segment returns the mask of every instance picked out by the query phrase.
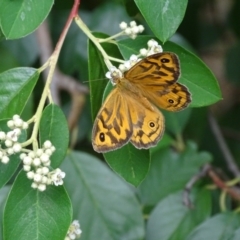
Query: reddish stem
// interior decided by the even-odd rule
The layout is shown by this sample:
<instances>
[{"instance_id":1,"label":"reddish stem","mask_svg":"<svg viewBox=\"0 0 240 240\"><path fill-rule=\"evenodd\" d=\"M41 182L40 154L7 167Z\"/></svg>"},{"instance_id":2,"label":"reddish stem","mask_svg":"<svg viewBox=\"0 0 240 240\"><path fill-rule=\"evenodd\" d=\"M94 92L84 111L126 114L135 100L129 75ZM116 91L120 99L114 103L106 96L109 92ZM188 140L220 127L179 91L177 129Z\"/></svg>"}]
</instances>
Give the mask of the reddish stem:
<instances>
[{"instance_id":1,"label":"reddish stem","mask_svg":"<svg viewBox=\"0 0 240 240\"><path fill-rule=\"evenodd\" d=\"M66 23L61 34L58 42L55 48L54 52L59 51L60 48L61 50L62 45L67 33L69 28L71 24L73 19L78 15L78 11L81 0L75 0L74 3L74 4L68 18Z\"/></svg>"}]
</instances>

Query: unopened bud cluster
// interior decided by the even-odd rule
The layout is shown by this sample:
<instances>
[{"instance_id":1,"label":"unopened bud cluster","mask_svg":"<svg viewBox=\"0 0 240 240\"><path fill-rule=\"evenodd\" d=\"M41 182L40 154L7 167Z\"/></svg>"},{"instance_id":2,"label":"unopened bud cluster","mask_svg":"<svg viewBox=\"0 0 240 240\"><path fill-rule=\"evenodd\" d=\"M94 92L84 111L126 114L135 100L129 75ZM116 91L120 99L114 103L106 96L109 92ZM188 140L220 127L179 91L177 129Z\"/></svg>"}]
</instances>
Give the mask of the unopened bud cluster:
<instances>
[{"instance_id":1,"label":"unopened bud cluster","mask_svg":"<svg viewBox=\"0 0 240 240\"><path fill-rule=\"evenodd\" d=\"M114 65L106 74L106 77L111 80L112 84L115 85L119 79L120 79L123 77L123 73L128 70L132 67L138 62L142 60L142 58L158 53L162 52L163 50L161 46L154 40L152 39L148 41L147 46L148 44L148 49L142 48L140 51L139 55L134 55L134 54L130 56L129 60L125 61L122 65L121 63L117 69Z\"/></svg>"},{"instance_id":2,"label":"unopened bud cluster","mask_svg":"<svg viewBox=\"0 0 240 240\"><path fill-rule=\"evenodd\" d=\"M23 121L20 117L19 115L14 115L12 119L7 122L7 126L11 129L9 132L6 132L0 131L0 161L5 164L9 163L10 158L9 157L15 153L19 153L22 149L21 145L22 144L18 143L18 139L22 132L22 130L26 130L28 127L28 123Z\"/></svg>"},{"instance_id":3,"label":"unopened bud cluster","mask_svg":"<svg viewBox=\"0 0 240 240\"><path fill-rule=\"evenodd\" d=\"M137 25L135 21L131 21L129 25L125 22L121 22L119 26L120 26L120 30L121 28L124 32L124 34L129 36L130 38L135 39L137 35L138 34L143 32L144 31L144 27L141 25Z\"/></svg>"},{"instance_id":4,"label":"unopened bud cluster","mask_svg":"<svg viewBox=\"0 0 240 240\"><path fill-rule=\"evenodd\" d=\"M59 169L55 169L54 171L50 172L49 168L51 163L50 158L52 154L55 150L55 148L50 141L45 141L42 148L40 148L35 151L31 151L27 154L23 153L19 156L23 163L23 168L27 173L27 177L33 181L31 187L40 191L44 191L45 190L47 185L53 184L58 185L62 185L63 183L62 179L65 177L65 173L61 172L61 170Z\"/></svg>"},{"instance_id":5,"label":"unopened bud cluster","mask_svg":"<svg viewBox=\"0 0 240 240\"><path fill-rule=\"evenodd\" d=\"M80 225L78 221L76 220L74 220L70 226L68 231L67 234L67 235L64 240L72 240L80 238L82 231L80 228Z\"/></svg>"}]
</instances>

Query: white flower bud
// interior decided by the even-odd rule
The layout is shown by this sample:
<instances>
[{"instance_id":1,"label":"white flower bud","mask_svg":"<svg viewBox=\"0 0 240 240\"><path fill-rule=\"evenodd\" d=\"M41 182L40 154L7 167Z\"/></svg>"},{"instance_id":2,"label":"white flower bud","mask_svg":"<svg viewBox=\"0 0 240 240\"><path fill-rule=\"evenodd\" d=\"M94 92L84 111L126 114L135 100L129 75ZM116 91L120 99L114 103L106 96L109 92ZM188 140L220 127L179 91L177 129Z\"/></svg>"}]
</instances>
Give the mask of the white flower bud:
<instances>
[{"instance_id":1,"label":"white flower bud","mask_svg":"<svg viewBox=\"0 0 240 240\"><path fill-rule=\"evenodd\" d=\"M8 148L7 150L7 154L10 155L14 154L14 152L13 148Z\"/></svg>"},{"instance_id":2,"label":"white flower bud","mask_svg":"<svg viewBox=\"0 0 240 240\"><path fill-rule=\"evenodd\" d=\"M12 119L15 121L16 120L20 118L20 116L16 114L15 114Z\"/></svg>"},{"instance_id":3,"label":"white flower bud","mask_svg":"<svg viewBox=\"0 0 240 240\"><path fill-rule=\"evenodd\" d=\"M6 138L6 133L2 131L0 131L0 140L5 140Z\"/></svg>"},{"instance_id":4,"label":"white flower bud","mask_svg":"<svg viewBox=\"0 0 240 240\"><path fill-rule=\"evenodd\" d=\"M33 189L37 189L38 188L38 184L34 182L31 184L31 186Z\"/></svg>"},{"instance_id":5,"label":"white flower bud","mask_svg":"<svg viewBox=\"0 0 240 240\"><path fill-rule=\"evenodd\" d=\"M143 25L139 25L138 28L138 32L141 33L144 31L144 26Z\"/></svg>"},{"instance_id":6,"label":"white flower bud","mask_svg":"<svg viewBox=\"0 0 240 240\"><path fill-rule=\"evenodd\" d=\"M9 147L7 148L12 147L13 143L11 140L7 139L4 143L5 143L6 147Z\"/></svg>"},{"instance_id":7,"label":"white flower bud","mask_svg":"<svg viewBox=\"0 0 240 240\"><path fill-rule=\"evenodd\" d=\"M53 155L52 154L52 150L51 149L47 149L43 152L49 156Z\"/></svg>"},{"instance_id":8,"label":"white flower bud","mask_svg":"<svg viewBox=\"0 0 240 240\"><path fill-rule=\"evenodd\" d=\"M32 163L32 158L28 156L25 156L23 159L23 164L26 165L31 165Z\"/></svg>"},{"instance_id":9,"label":"white flower bud","mask_svg":"<svg viewBox=\"0 0 240 240\"><path fill-rule=\"evenodd\" d=\"M140 50L140 54L145 57L145 55L146 57L148 52L147 49L143 48L141 49Z\"/></svg>"},{"instance_id":10,"label":"white flower bud","mask_svg":"<svg viewBox=\"0 0 240 240\"><path fill-rule=\"evenodd\" d=\"M43 149L37 149L36 154L36 156L40 157L43 153Z\"/></svg>"},{"instance_id":11,"label":"white flower bud","mask_svg":"<svg viewBox=\"0 0 240 240\"><path fill-rule=\"evenodd\" d=\"M29 171L27 174L27 178L29 179L33 179L35 174L34 173L33 171Z\"/></svg>"},{"instance_id":12,"label":"white flower bud","mask_svg":"<svg viewBox=\"0 0 240 240\"><path fill-rule=\"evenodd\" d=\"M44 142L43 146L45 149L50 148L52 147L52 143L48 140Z\"/></svg>"},{"instance_id":13,"label":"white flower bud","mask_svg":"<svg viewBox=\"0 0 240 240\"><path fill-rule=\"evenodd\" d=\"M42 164L47 167L50 166L51 162L52 161L49 161Z\"/></svg>"},{"instance_id":14,"label":"white flower bud","mask_svg":"<svg viewBox=\"0 0 240 240\"><path fill-rule=\"evenodd\" d=\"M39 158L34 158L32 162L33 165L37 167L38 166L40 166L41 162Z\"/></svg>"},{"instance_id":15,"label":"white flower bud","mask_svg":"<svg viewBox=\"0 0 240 240\"><path fill-rule=\"evenodd\" d=\"M48 177L44 176L42 177L42 181L41 181L43 184L47 184L48 180Z\"/></svg>"},{"instance_id":16,"label":"white flower bud","mask_svg":"<svg viewBox=\"0 0 240 240\"><path fill-rule=\"evenodd\" d=\"M9 120L7 123L7 126L11 129L13 129L15 127L14 122L13 120Z\"/></svg>"},{"instance_id":17,"label":"white flower bud","mask_svg":"<svg viewBox=\"0 0 240 240\"><path fill-rule=\"evenodd\" d=\"M33 178L34 182L38 182L37 183L41 182L42 178L42 175L36 173L36 175L35 173Z\"/></svg>"},{"instance_id":18,"label":"white flower bud","mask_svg":"<svg viewBox=\"0 0 240 240\"><path fill-rule=\"evenodd\" d=\"M125 22L121 22L119 26L121 28L119 29L125 30L127 27L127 23Z\"/></svg>"},{"instance_id":19,"label":"white flower bud","mask_svg":"<svg viewBox=\"0 0 240 240\"><path fill-rule=\"evenodd\" d=\"M28 123L27 122L23 122L22 129L26 129L24 130L28 129Z\"/></svg>"},{"instance_id":20,"label":"white flower bud","mask_svg":"<svg viewBox=\"0 0 240 240\"><path fill-rule=\"evenodd\" d=\"M37 169L36 172L37 174L41 174L42 176L42 168L41 167Z\"/></svg>"},{"instance_id":21,"label":"white flower bud","mask_svg":"<svg viewBox=\"0 0 240 240\"><path fill-rule=\"evenodd\" d=\"M32 151L28 153L28 156L32 158L36 158L35 157L36 154Z\"/></svg>"},{"instance_id":22,"label":"white flower bud","mask_svg":"<svg viewBox=\"0 0 240 240\"><path fill-rule=\"evenodd\" d=\"M40 157L42 163L45 163L49 161L49 155L48 155L45 153L43 153Z\"/></svg>"},{"instance_id":23,"label":"white flower bud","mask_svg":"<svg viewBox=\"0 0 240 240\"><path fill-rule=\"evenodd\" d=\"M135 21L131 21L130 24L131 27L135 27L137 25Z\"/></svg>"},{"instance_id":24,"label":"white flower bud","mask_svg":"<svg viewBox=\"0 0 240 240\"><path fill-rule=\"evenodd\" d=\"M126 32L124 33L128 35L132 34L132 32L131 28L127 27L129 28L126 28L124 32Z\"/></svg>"},{"instance_id":25,"label":"white flower bud","mask_svg":"<svg viewBox=\"0 0 240 240\"><path fill-rule=\"evenodd\" d=\"M51 149L52 153L57 149L53 146L51 146Z\"/></svg>"},{"instance_id":26,"label":"white flower bud","mask_svg":"<svg viewBox=\"0 0 240 240\"><path fill-rule=\"evenodd\" d=\"M20 156L21 161L22 160L27 156L26 153L21 153Z\"/></svg>"},{"instance_id":27,"label":"white flower bud","mask_svg":"<svg viewBox=\"0 0 240 240\"><path fill-rule=\"evenodd\" d=\"M3 156L1 160L3 164L7 164L9 161L10 160L8 156Z\"/></svg>"},{"instance_id":28,"label":"white flower bud","mask_svg":"<svg viewBox=\"0 0 240 240\"><path fill-rule=\"evenodd\" d=\"M42 167L42 173L43 175L47 175L49 172L49 168L45 167Z\"/></svg>"},{"instance_id":29,"label":"white flower bud","mask_svg":"<svg viewBox=\"0 0 240 240\"><path fill-rule=\"evenodd\" d=\"M13 151L16 153L20 152L22 149L22 148L21 144L17 143L16 142L13 146Z\"/></svg>"},{"instance_id":30,"label":"white flower bud","mask_svg":"<svg viewBox=\"0 0 240 240\"><path fill-rule=\"evenodd\" d=\"M16 127L21 128L23 124L23 120L19 118L19 119L14 120L14 123Z\"/></svg>"},{"instance_id":31,"label":"white flower bud","mask_svg":"<svg viewBox=\"0 0 240 240\"><path fill-rule=\"evenodd\" d=\"M136 26L132 28L132 33L136 34L139 33L139 29L138 26Z\"/></svg>"},{"instance_id":32,"label":"white flower bud","mask_svg":"<svg viewBox=\"0 0 240 240\"><path fill-rule=\"evenodd\" d=\"M23 170L27 172L29 172L31 170L31 166L29 165L23 165Z\"/></svg>"},{"instance_id":33,"label":"white flower bud","mask_svg":"<svg viewBox=\"0 0 240 240\"><path fill-rule=\"evenodd\" d=\"M38 186L38 190L42 192L46 190L46 185L44 184L39 184Z\"/></svg>"}]
</instances>

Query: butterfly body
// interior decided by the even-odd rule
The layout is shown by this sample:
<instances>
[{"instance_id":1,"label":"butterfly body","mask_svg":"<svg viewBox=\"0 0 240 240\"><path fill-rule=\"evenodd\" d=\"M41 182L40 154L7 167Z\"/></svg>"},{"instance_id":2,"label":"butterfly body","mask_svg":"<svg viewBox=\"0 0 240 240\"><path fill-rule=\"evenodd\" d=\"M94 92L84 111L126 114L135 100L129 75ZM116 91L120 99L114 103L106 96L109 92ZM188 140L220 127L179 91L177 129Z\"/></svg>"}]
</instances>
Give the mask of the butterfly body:
<instances>
[{"instance_id":1,"label":"butterfly body","mask_svg":"<svg viewBox=\"0 0 240 240\"><path fill-rule=\"evenodd\" d=\"M93 127L92 140L95 151L100 152L105 152L117 149L130 142L136 147L140 149L142 148L146 149L156 145L161 138L164 132L164 117L157 107L172 111L178 111L184 109L191 101L191 96L187 89L184 85L177 83L180 74L179 61L177 57L174 53L163 52L152 55L142 60L125 72L122 78L117 77L112 79L116 86L108 96L98 113Z\"/></svg>"}]
</instances>

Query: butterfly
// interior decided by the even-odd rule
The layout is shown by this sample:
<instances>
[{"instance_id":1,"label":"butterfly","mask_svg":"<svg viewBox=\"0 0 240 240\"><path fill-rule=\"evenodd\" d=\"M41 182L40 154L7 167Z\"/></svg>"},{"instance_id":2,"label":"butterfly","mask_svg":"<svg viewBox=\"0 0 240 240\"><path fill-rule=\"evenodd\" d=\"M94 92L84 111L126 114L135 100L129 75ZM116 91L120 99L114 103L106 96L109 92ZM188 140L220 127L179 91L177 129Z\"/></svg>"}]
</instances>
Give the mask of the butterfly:
<instances>
[{"instance_id":1,"label":"butterfly","mask_svg":"<svg viewBox=\"0 0 240 240\"><path fill-rule=\"evenodd\" d=\"M157 107L170 111L178 111L187 107L191 101L191 94L185 86L177 82L180 75L180 65L179 60L176 54L169 52L161 52L149 56L141 60L128 70L124 72L122 77L118 77L113 81L116 83L115 87L108 96L99 111L95 120L92 132L92 142L94 150L98 152L107 152L117 149L130 142L137 148L142 149L147 149L156 145L162 137L165 129L164 116Z\"/></svg>"}]
</instances>

